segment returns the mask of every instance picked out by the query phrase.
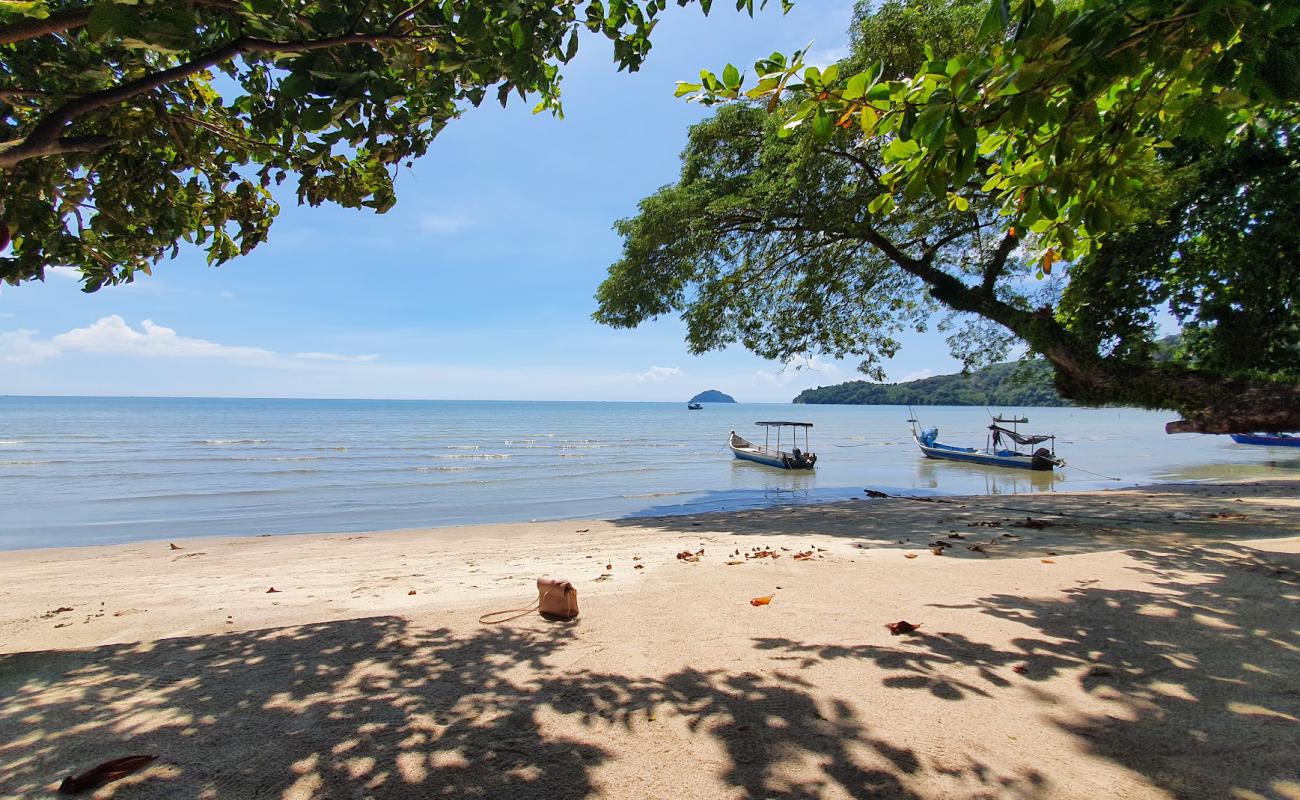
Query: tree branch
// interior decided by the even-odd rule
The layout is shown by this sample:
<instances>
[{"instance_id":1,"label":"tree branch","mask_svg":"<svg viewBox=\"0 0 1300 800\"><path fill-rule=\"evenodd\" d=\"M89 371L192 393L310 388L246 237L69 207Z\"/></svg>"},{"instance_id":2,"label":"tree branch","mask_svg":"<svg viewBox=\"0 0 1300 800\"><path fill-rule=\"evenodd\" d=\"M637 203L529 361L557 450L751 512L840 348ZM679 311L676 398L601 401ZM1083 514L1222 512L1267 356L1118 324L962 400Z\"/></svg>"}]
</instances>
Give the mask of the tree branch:
<instances>
[{"instance_id":1,"label":"tree branch","mask_svg":"<svg viewBox=\"0 0 1300 800\"><path fill-rule=\"evenodd\" d=\"M118 86L85 95L69 102L45 116L29 134L20 141L0 144L0 168L10 168L27 159L66 152L85 152L85 150L51 150L67 126L76 119L94 111L155 89L170 82L204 70L244 53L284 53L322 50L349 44L376 44L406 40L413 37L398 34L375 33L371 34L348 34L311 41L279 42L251 37L240 37L226 45L195 59Z\"/></svg>"},{"instance_id":2,"label":"tree branch","mask_svg":"<svg viewBox=\"0 0 1300 800\"><path fill-rule=\"evenodd\" d=\"M61 33L82 28L88 23L92 9L84 8L57 12L44 19L29 19L0 27L0 45L10 44L35 38L53 33ZM236 0L189 0L188 5L204 6L236 10L240 7Z\"/></svg>"},{"instance_id":3,"label":"tree branch","mask_svg":"<svg viewBox=\"0 0 1300 800\"><path fill-rule=\"evenodd\" d=\"M91 13L91 8L55 12L44 19L28 19L0 27L0 45L5 45L40 37L52 33L58 33L79 28L87 24Z\"/></svg>"}]
</instances>

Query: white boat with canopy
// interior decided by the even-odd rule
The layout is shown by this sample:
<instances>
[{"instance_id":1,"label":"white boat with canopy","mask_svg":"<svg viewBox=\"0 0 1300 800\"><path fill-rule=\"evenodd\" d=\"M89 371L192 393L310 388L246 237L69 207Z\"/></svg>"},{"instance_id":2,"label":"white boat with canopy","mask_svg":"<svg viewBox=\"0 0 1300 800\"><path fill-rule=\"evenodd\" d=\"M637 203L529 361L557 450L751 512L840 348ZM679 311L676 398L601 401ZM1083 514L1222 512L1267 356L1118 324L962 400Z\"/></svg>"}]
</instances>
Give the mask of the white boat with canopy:
<instances>
[{"instance_id":1,"label":"white boat with canopy","mask_svg":"<svg viewBox=\"0 0 1300 800\"><path fill-rule=\"evenodd\" d=\"M733 430L729 438L729 446L736 458L782 469L813 469L817 459L816 455L809 450L809 430L814 424L805 422L775 421L761 421L754 424L765 428L765 442L761 447L743 438ZM791 447L790 452L782 449L783 431ZM804 446L802 450L798 447L798 434L801 429L804 435ZM776 430L776 444L772 446L772 429Z\"/></svg>"}]
</instances>

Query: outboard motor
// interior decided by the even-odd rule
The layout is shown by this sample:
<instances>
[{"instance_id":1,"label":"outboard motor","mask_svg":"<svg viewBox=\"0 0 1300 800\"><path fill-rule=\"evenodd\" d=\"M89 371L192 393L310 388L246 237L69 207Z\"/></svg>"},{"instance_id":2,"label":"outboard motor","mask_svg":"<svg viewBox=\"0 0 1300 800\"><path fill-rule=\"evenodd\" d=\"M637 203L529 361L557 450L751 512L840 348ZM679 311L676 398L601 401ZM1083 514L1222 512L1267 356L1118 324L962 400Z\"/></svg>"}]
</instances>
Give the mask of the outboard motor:
<instances>
[{"instance_id":1,"label":"outboard motor","mask_svg":"<svg viewBox=\"0 0 1300 800\"><path fill-rule=\"evenodd\" d=\"M939 432L937 427L930 427L922 430L918 438L920 442L926 446L933 446L937 440L938 432Z\"/></svg>"}]
</instances>

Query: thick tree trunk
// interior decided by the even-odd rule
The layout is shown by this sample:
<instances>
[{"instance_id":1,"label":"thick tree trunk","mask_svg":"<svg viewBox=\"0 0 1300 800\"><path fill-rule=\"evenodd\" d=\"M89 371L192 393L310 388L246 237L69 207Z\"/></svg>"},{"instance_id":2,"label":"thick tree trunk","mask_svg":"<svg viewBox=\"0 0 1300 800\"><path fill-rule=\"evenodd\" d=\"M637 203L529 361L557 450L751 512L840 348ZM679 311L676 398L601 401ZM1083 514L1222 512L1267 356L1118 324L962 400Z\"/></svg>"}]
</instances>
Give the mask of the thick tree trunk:
<instances>
[{"instance_id":1,"label":"thick tree trunk","mask_svg":"<svg viewBox=\"0 0 1300 800\"><path fill-rule=\"evenodd\" d=\"M1171 408L1185 418L1166 424L1166 433L1196 433L1215 434L1300 431L1300 384L1291 382L1224 378L1220 376L1170 364L1152 364L1150 368L1109 370L1102 366L1083 373L1071 373L1057 366L1057 386L1062 395L1078 402L1093 404L1123 404L1151 408Z\"/></svg>"}]
</instances>

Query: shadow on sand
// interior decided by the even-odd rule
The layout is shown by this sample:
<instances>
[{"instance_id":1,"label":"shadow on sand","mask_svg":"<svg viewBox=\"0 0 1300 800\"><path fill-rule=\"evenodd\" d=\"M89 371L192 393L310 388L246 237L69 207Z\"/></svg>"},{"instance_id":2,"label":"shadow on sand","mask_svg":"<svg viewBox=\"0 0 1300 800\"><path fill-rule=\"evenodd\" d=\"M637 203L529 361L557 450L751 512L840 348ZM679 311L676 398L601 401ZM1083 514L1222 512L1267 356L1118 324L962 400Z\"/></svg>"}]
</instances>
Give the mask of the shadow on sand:
<instances>
[{"instance_id":1,"label":"shadow on sand","mask_svg":"<svg viewBox=\"0 0 1300 800\"><path fill-rule=\"evenodd\" d=\"M885 645L805 642L771 636L735 640L717 664L680 664L645 675L610 659L584 662L601 623L454 631L422 627L394 616L68 651L31 652L0 656L0 796L45 796L62 776L124 753L159 752L159 765L111 786L107 795L136 798L193 797L575 798L609 791L603 777L632 771L619 763L634 754L661 767L628 796L671 796L674 772L699 770L732 798L1078 797L1046 772L992 768L977 754L975 741L936 727L924 748L914 739L906 745L863 698L878 690L951 703L954 718L976 697L1015 705L1074 744L1073 750L1135 774L1179 798L1288 797L1300 792L1300 604L1300 559L1230 544L1129 551L1134 569L1152 583L1147 591L1106 589L1084 580L1050 600L992 592L960 608L1023 626L1025 633L998 647L954 632L930 631ZM948 787L940 796L916 788L936 785ZM696 753L718 753L721 760L693 760Z\"/></svg>"}]
</instances>

